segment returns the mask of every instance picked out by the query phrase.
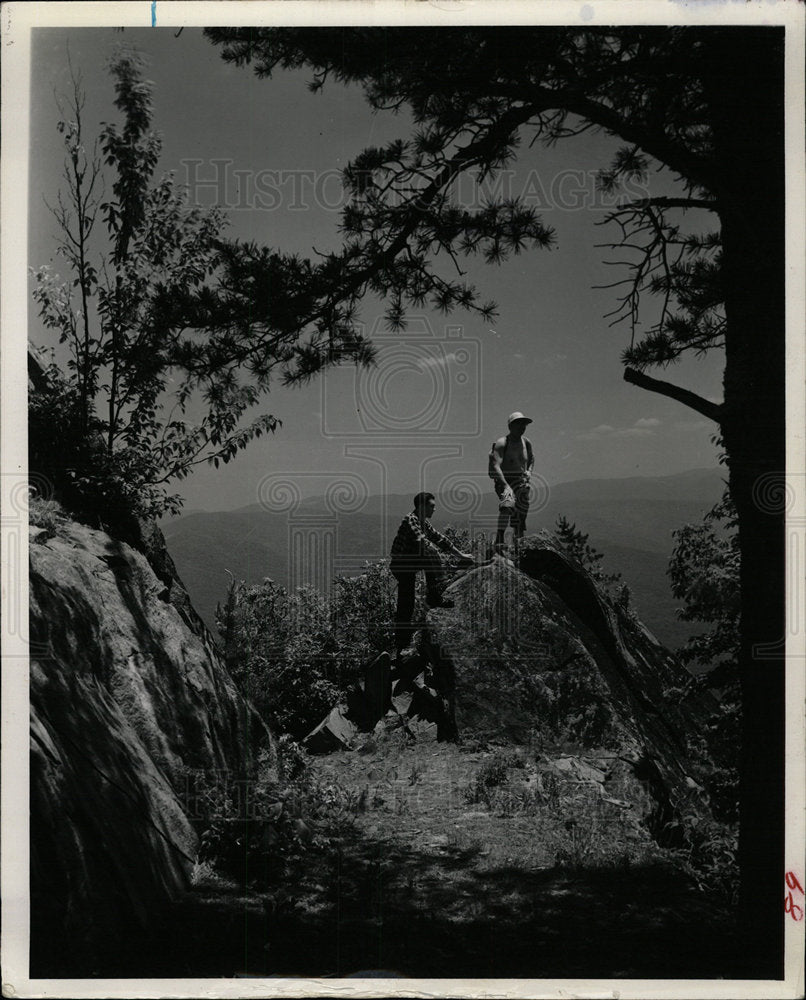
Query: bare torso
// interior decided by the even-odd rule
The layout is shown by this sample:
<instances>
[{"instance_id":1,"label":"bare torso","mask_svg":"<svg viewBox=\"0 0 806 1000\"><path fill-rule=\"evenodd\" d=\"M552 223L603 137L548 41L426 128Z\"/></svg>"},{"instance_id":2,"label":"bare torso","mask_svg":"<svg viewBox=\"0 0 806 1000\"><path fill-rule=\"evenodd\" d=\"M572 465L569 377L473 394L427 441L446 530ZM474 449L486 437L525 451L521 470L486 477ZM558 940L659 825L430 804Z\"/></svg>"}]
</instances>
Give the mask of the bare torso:
<instances>
[{"instance_id":1,"label":"bare torso","mask_svg":"<svg viewBox=\"0 0 806 1000\"><path fill-rule=\"evenodd\" d=\"M508 435L499 439L495 442L494 449L497 454L501 470L507 479L525 476L529 470L529 450L527 446L527 439L523 436L519 439L514 439Z\"/></svg>"}]
</instances>

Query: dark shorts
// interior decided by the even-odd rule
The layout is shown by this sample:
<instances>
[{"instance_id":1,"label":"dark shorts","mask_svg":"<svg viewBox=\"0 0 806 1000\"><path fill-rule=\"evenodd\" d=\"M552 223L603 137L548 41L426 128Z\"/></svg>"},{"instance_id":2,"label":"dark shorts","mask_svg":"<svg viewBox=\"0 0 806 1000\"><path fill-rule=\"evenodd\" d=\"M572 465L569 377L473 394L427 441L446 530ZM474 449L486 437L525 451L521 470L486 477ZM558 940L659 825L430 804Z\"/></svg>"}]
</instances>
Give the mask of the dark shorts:
<instances>
[{"instance_id":1,"label":"dark shorts","mask_svg":"<svg viewBox=\"0 0 806 1000\"><path fill-rule=\"evenodd\" d=\"M529 510L530 494L530 487L528 482L513 482L508 484L511 488L515 496L515 511L525 517ZM502 497L504 488L497 480L494 483L496 493L499 499Z\"/></svg>"},{"instance_id":2,"label":"dark shorts","mask_svg":"<svg viewBox=\"0 0 806 1000\"><path fill-rule=\"evenodd\" d=\"M519 536L526 531L526 521L529 509L530 493L529 482L510 482L509 484L515 496L515 507L510 512L508 522ZM494 482L496 493L500 500L505 488L498 482ZM499 532L502 523L499 518Z\"/></svg>"}]
</instances>

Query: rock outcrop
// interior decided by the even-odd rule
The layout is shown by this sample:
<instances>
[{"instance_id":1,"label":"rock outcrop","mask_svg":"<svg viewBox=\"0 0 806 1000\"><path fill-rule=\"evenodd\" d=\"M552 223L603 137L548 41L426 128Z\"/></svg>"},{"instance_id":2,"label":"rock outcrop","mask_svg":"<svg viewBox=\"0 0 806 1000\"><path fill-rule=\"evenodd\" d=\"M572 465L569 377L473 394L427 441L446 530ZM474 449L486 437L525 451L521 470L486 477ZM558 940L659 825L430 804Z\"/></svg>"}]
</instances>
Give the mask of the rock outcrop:
<instances>
[{"instance_id":1,"label":"rock outcrop","mask_svg":"<svg viewBox=\"0 0 806 1000\"><path fill-rule=\"evenodd\" d=\"M391 690L391 667L389 654L384 651L364 666L359 681L352 690L348 692L345 701L335 706L325 718L303 741L303 746L311 753L320 754L350 746L359 733L371 730L381 719L389 709Z\"/></svg>"},{"instance_id":2,"label":"rock outcrop","mask_svg":"<svg viewBox=\"0 0 806 1000\"><path fill-rule=\"evenodd\" d=\"M675 695L690 677L684 667L658 642L629 610L617 606L547 531L528 537L516 565L500 556L459 576L445 592L455 604L452 608L430 610L415 644L393 667L386 713L378 728L402 727L412 735L426 722L437 739L469 739L498 743L564 746L595 761L614 761L606 772L627 771L633 783L636 804L659 841L673 842L680 809L699 799L685 740L698 724L698 705L682 705ZM362 730L359 689L312 734L310 749L321 751L354 745Z\"/></svg>"},{"instance_id":3,"label":"rock outcrop","mask_svg":"<svg viewBox=\"0 0 806 1000\"><path fill-rule=\"evenodd\" d=\"M58 517L46 527L30 527L32 968L37 976L87 975L109 966L117 948L124 952L127 939L149 927L157 911L186 888L198 844L188 780L193 773L242 775L248 771L252 749L269 738L262 721L236 689L202 623L182 600L183 590L165 553L158 576L145 554L100 532ZM158 555L160 534L154 530L149 543Z\"/></svg>"}]
</instances>

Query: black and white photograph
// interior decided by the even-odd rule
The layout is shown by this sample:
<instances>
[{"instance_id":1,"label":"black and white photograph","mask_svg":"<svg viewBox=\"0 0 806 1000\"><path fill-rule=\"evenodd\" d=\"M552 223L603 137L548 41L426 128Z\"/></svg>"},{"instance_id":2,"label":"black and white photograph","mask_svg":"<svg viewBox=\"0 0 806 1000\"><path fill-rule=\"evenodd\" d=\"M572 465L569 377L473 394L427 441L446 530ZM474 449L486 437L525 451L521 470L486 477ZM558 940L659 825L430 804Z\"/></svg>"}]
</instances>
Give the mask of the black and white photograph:
<instances>
[{"instance_id":1,"label":"black and white photograph","mask_svg":"<svg viewBox=\"0 0 806 1000\"><path fill-rule=\"evenodd\" d=\"M452 996L803 997L804 861L804 204L803 3L345 3L4 4L2 205L3 991L5 996Z\"/></svg>"}]
</instances>

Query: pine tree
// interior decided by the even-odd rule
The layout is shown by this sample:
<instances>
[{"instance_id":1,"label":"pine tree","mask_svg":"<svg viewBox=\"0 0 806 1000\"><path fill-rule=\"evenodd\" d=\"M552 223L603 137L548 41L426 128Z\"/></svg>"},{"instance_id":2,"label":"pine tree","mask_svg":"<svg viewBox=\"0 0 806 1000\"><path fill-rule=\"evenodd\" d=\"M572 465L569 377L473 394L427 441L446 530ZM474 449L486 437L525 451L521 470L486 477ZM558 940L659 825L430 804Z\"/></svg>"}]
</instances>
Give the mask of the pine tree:
<instances>
[{"instance_id":1,"label":"pine tree","mask_svg":"<svg viewBox=\"0 0 806 1000\"><path fill-rule=\"evenodd\" d=\"M591 577L604 588L608 591L614 585L621 582L621 573L611 574L605 573L601 566L604 555L598 551L589 544L589 536L576 528L576 524L569 522L566 516L562 515L557 519L556 526L557 536L570 556L578 561L588 572Z\"/></svg>"},{"instance_id":2,"label":"pine tree","mask_svg":"<svg viewBox=\"0 0 806 1000\"><path fill-rule=\"evenodd\" d=\"M724 439L739 530L741 614L740 673L744 711L740 853L745 944L752 975L780 975L783 935L779 876L783 870L784 676L784 439L784 270L783 29L775 27L619 27L597 29L508 27L448 28L208 29L224 58L268 78L276 68L310 67L315 91L330 78L361 85L372 107L409 108L416 126L409 138L361 153L343 174L353 196L342 217L343 246L320 265L317 299L311 315L353 314L366 291L387 298L390 329L405 325L405 306L428 302L445 311L460 306L491 316L495 308L459 279L436 273L436 258L459 268L462 255L480 254L489 262L552 242L553 234L529 208L515 200L494 200L473 212L452 205L448 194L462 172L488 177L515 156L522 137L551 145L592 129L602 129L625 143L614 162L603 166L603 184L641 172L649 159L670 170L683 184L684 196L625 204L611 220L622 228L613 244L639 248L615 310L636 322L643 292L662 296L661 320L625 355L627 381L675 399L717 423ZM683 354L725 347L724 403L715 403L679 386L647 375L645 368L668 365ZM698 237L682 237L678 214L695 209L709 214L714 223Z\"/></svg>"}]
</instances>

